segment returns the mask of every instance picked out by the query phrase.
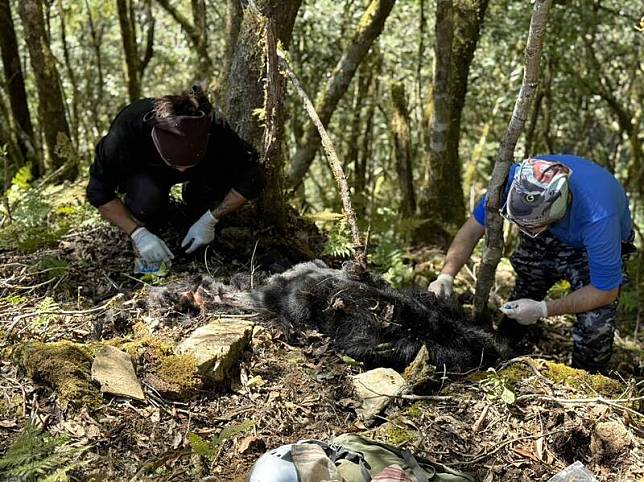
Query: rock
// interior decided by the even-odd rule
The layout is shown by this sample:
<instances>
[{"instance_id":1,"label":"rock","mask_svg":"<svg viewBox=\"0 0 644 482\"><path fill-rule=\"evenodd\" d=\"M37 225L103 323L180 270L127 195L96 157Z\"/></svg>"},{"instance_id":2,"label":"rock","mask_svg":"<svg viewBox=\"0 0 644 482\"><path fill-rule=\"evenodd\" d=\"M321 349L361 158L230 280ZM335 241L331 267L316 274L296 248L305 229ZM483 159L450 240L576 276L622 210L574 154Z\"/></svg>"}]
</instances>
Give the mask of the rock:
<instances>
[{"instance_id":1,"label":"rock","mask_svg":"<svg viewBox=\"0 0 644 482\"><path fill-rule=\"evenodd\" d=\"M624 453L631 446L631 441L628 430L620 421L599 422L592 431L590 447L594 459L604 463L612 460Z\"/></svg>"},{"instance_id":2,"label":"rock","mask_svg":"<svg viewBox=\"0 0 644 482\"><path fill-rule=\"evenodd\" d=\"M204 380L214 383L221 383L227 379L232 368L237 366L243 352L251 341L254 324L246 320L222 318L201 327L196 330L176 347L176 353L191 355L196 360L198 373Z\"/></svg>"},{"instance_id":3,"label":"rock","mask_svg":"<svg viewBox=\"0 0 644 482\"><path fill-rule=\"evenodd\" d=\"M353 385L357 396L362 402L361 407L356 410L359 417L366 423L371 420L386 407L393 397L399 396L405 384L405 380L399 373L392 369L388 368L377 368L352 377Z\"/></svg>"},{"instance_id":4,"label":"rock","mask_svg":"<svg viewBox=\"0 0 644 482\"><path fill-rule=\"evenodd\" d=\"M146 400L138 379L135 373L131 358L128 354L112 346L105 346L96 354L91 367L91 373L92 379L99 382L101 386L101 392L119 396L131 398L139 400Z\"/></svg>"}]
</instances>

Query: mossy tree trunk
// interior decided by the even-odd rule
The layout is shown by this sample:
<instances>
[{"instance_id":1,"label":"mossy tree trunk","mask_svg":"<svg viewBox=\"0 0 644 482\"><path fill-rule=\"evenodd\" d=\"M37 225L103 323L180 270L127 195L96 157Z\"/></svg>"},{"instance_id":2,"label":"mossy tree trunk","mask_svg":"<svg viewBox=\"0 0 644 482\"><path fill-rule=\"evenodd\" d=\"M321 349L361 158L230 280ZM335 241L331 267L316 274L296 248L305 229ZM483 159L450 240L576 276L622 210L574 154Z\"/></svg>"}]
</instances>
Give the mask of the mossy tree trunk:
<instances>
[{"instance_id":1,"label":"mossy tree trunk","mask_svg":"<svg viewBox=\"0 0 644 482\"><path fill-rule=\"evenodd\" d=\"M416 208L416 198L413 179L412 162L413 152L412 150L410 122L405 90L403 82L392 82L390 86L391 107L390 126L394 139L396 168L402 196L400 210L401 217L406 218L410 218L415 214Z\"/></svg>"},{"instance_id":2,"label":"mossy tree trunk","mask_svg":"<svg viewBox=\"0 0 644 482\"><path fill-rule=\"evenodd\" d=\"M147 24L147 28L145 48L142 57L140 57L139 46L136 27L137 23L134 6L135 0L117 0L117 7L126 67L126 74L130 103L141 97L141 88L143 75L146 68L153 55L154 35L155 22L151 10L151 0L145 0L145 21Z\"/></svg>"},{"instance_id":3,"label":"mossy tree trunk","mask_svg":"<svg viewBox=\"0 0 644 482\"><path fill-rule=\"evenodd\" d=\"M488 4L488 0L437 0L436 8L434 82L432 88L432 117L430 123L430 135L424 187L419 203L419 217L425 221L413 235L416 242L428 241L446 244L451 237L452 232L465 221L465 212L459 151L462 112L466 99L469 71L480 35L482 24Z\"/></svg>"},{"instance_id":4,"label":"mossy tree trunk","mask_svg":"<svg viewBox=\"0 0 644 482\"><path fill-rule=\"evenodd\" d=\"M227 89L223 104L224 111L227 119L238 134L263 154L263 161L266 178L266 186L260 197L259 208L264 222L281 227L287 226L287 205L284 198L284 159L282 151L283 112L281 107L285 85L281 76L275 76L276 68L275 59L271 59L274 47L269 36L275 36L275 42L279 41L285 50L289 46L295 20L302 0L256 0L257 12L251 6L244 12L227 81ZM270 132L265 133L264 120L270 121ZM267 78L267 56L270 56L268 64L269 69ZM269 82L265 91L265 78ZM271 139L264 138L267 134Z\"/></svg>"},{"instance_id":5,"label":"mossy tree trunk","mask_svg":"<svg viewBox=\"0 0 644 482\"><path fill-rule=\"evenodd\" d=\"M25 88L24 79L18 48L17 40L9 0L0 0L0 52L2 56L3 67L13 122L16 130L16 138L21 158L15 160L20 164L31 161L34 175L38 177L39 165L34 144L34 133L29 110Z\"/></svg>"},{"instance_id":6,"label":"mossy tree trunk","mask_svg":"<svg viewBox=\"0 0 644 482\"><path fill-rule=\"evenodd\" d=\"M40 0L24 0L19 3L19 13L23 26L39 100L38 107L48 155L52 169L57 169L65 163L66 158L61 156L57 148L61 135L70 138L70 132L65 113L65 109L59 74L56 65L57 61L49 47L50 41L45 25L43 6ZM72 179L76 177L78 166L74 164L62 174L63 178Z\"/></svg>"},{"instance_id":7,"label":"mossy tree trunk","mask_svg":"<svg viewBox=\"0 0 644 482\"><path fill-rule=\"evenodd\" d=\"M320 92L315 104L315 108L323 125L327 127L340 99L344 96L353 77L360 64L367 55L371 47L382 31L386 20L395 4L395 0L372 0L360 21L328 82L324 90ZM295 154L287 176L288 187L295 190L303 180L321 144L321 140L318 131L313 123L309 122L305 131L304 138Z\"/></svg>"},{"instance_id":8,"label":"mossy tree trunk","mask_svg":"<svg viewBox=\"0 0 644 482\"><path fill-rule=\"evenodd\" d=\"M185 17L173 3L169 0L157 0L157 2L180 26L192 44L198 57L198 62L195 71L196 80L202 81L208 83L212 75L213 64L209 54L208 45L207 29L206 6L204 0L191 0L192 16L192 21Z\"/></svg>"}]
</instances>

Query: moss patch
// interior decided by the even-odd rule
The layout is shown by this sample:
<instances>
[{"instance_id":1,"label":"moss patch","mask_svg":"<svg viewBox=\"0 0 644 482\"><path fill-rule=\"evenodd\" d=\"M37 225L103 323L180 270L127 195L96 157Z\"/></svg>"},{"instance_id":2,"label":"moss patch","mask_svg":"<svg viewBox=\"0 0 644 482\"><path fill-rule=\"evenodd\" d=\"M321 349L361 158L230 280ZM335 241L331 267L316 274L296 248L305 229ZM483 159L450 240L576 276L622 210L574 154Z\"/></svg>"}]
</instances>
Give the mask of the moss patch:
<instances>
[{"instance_id":1,"label":"moss patch","mask_svg":"<svg viewBox=\"0 0 644 482\"><path fill-rule=\"evenodd\" d=\"M516 363L498 372L498 374L504 381L506 386L510 389L514 389L517 383L533 375L533 373L529 366L524 363Z\"/></svg>"},{"instance_id":2,"label":"moss patch","mask_svg":"<svg viewBox=\"0 0 644 482\"><path fill-rule=\"evenodd\" d=\"M418 418L422 416L423 410L420 402L417 402L407 408L406 413L409 417L417 419Z\"/></svg>"},{"instance_id":3,"label":"moss patch","mask_svg":"<svg viewBox=\"0 0 644 482\"><path fill-rule=\"evenodd\" d=\"M576 369L562 364L546 361L545 364L547 369L542 371L543 375L554 382L567 386L587 395L594 396L595 392L602 396L611 397L615 397L620 395L624 389L624 386L616 380L600 375L596 375L590 374L583 370Z\"/></svg>"},{"instance_id":4,"label":"moss patch","mask_svg":"<svg viewBox=\"0 0 644 482\"><path fill-rule=\"evenodd\" d=\"M15 360L26 370L28 376L35 381L44 383L52 387L56 392L61 405L65 408L70 404L77 407L84 406L92 408L98 407L101 402L101 396L91 382L91 367L93 356L92 350L83 345L65 341L51 343L27 343L18 347L14 353Z\"/></svg>"},{"instance_id":5,"label":"moss patch","mask_svg":"<svg viewBox=\"0 0 644 482\"><path fill-rule=\"evenodd\" d=\"M152 335L148 327L143 322L138 322L133 327L133 339L130 341L125 341L121 339L115 339L111 343L127 352L133 359L139 361L142 357L149 361L158 361L172 354L172 346L170 342Z\"/></svg>"},{"instance_id":6,"label":"moss patch","mask_svg":"<svg viewBox=\"0 0 644 482\"><path fill-rule=\"evenodd\" d=\"M172 355L163 359L158 367L154 372L157 376L167 383L178 387L181 391L195 389L200 383L197 373L197 368L198 362L192 355Z\"/></svg>"},{"instance_id":7,"label":"moss patch","mask_svg":"<svg viewBox=\"0 0 644 482\"><path fill-rule=\"evenodd\" d=\"M417 438L417 432L406 429L400 425L388 422L379 427L376 432L379 437L383 437L385 442L392 444L390 445L401 446Z\"/></svg>"}]
</instances>

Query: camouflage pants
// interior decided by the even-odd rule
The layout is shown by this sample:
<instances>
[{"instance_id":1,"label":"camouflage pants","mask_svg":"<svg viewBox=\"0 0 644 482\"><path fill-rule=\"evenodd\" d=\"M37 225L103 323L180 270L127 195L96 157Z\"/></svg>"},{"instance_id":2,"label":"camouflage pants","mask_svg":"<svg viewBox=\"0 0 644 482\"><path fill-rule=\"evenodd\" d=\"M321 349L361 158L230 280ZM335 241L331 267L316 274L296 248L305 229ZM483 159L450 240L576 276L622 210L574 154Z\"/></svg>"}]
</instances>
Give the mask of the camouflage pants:
<instances>
[{"instance_id":1,"label":"camouflage pants","mask_svg":"<svg viewBox=\"0 0 644 482\"><path fill-rule=\"evenodd\" d=\"M590 284L590 273L585 249L569 247L546 231L535 239L522 235L520 245L510 258L517 275L515 287L510 299L530 298L536 300L542 300L552 285L564 279L570 282L573 291ZM618 300L612 303L587 312L577 314L577 319L572 331L573 346L572 365L592 371L605 369L611 356L615 326L616 311ZM501 322L498 333L513 340L519 341L526 333L527 327L518 324L515 320L505 317Z\"/></svg>"}]
</instances>

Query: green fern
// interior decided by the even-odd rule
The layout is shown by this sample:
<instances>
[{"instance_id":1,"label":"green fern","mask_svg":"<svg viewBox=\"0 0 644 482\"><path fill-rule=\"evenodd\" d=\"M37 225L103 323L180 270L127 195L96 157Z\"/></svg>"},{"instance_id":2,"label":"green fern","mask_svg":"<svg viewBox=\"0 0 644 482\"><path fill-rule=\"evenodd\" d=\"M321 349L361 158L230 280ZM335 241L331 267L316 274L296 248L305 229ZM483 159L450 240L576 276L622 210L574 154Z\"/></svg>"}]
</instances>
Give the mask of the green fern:
<instances>
[{"instance_id":1,"label":"green fern","mask_svg":"<svg viewBox=\"0 0 644 482\"><path fill-rule=\"evenodd\" d=\"M76 447L71 445L67 436L53 436L31 425L27 425L22 433L0 460L0 476L5 478L16 477L27 482L39 480L58 481L68 480L67 473L85 464L77 459L88 447Z\"/></svg>"},{"instance_id":2,"label":"green fern","mask_svg":"<svg viewBox=\"0 0 644 482\"><path fill-rule=\"evenodd\" d=\"M32 319L30 326L35 329L40 328L48 324L56 319L57 315L49 313L53 311L58 311L60 308L59 304L52 298L48 296L43 299L36 307L36 312L42 313Z\"/></svg>"},{"instance_id":3,"label":"green fern","mask_svg":"<svg viewBox=\"0 0 644 482\"><path fill-rule=\"evenodd\" d=\"M248 431L255 427L255 422L252 420L247 420L245 421L225 428L219 433L217 437L210 441L206 440L197 434L192 432L187 435L187 439L193 452L209 460L213 459L217 450L224 442Z\"/></svg>"},{"instance_id":4,"label":"green fern","mask_svg":"<svg viewBox=\"0 0 644 482\"><path fill-rule=\"evenodd\" d=\"M354 248L350 232L346 221L343 219L338 222L333 224L327 234L327 240L322 254L339 258L350 258L354 253Z\"/></svg>"}]
</instances>

